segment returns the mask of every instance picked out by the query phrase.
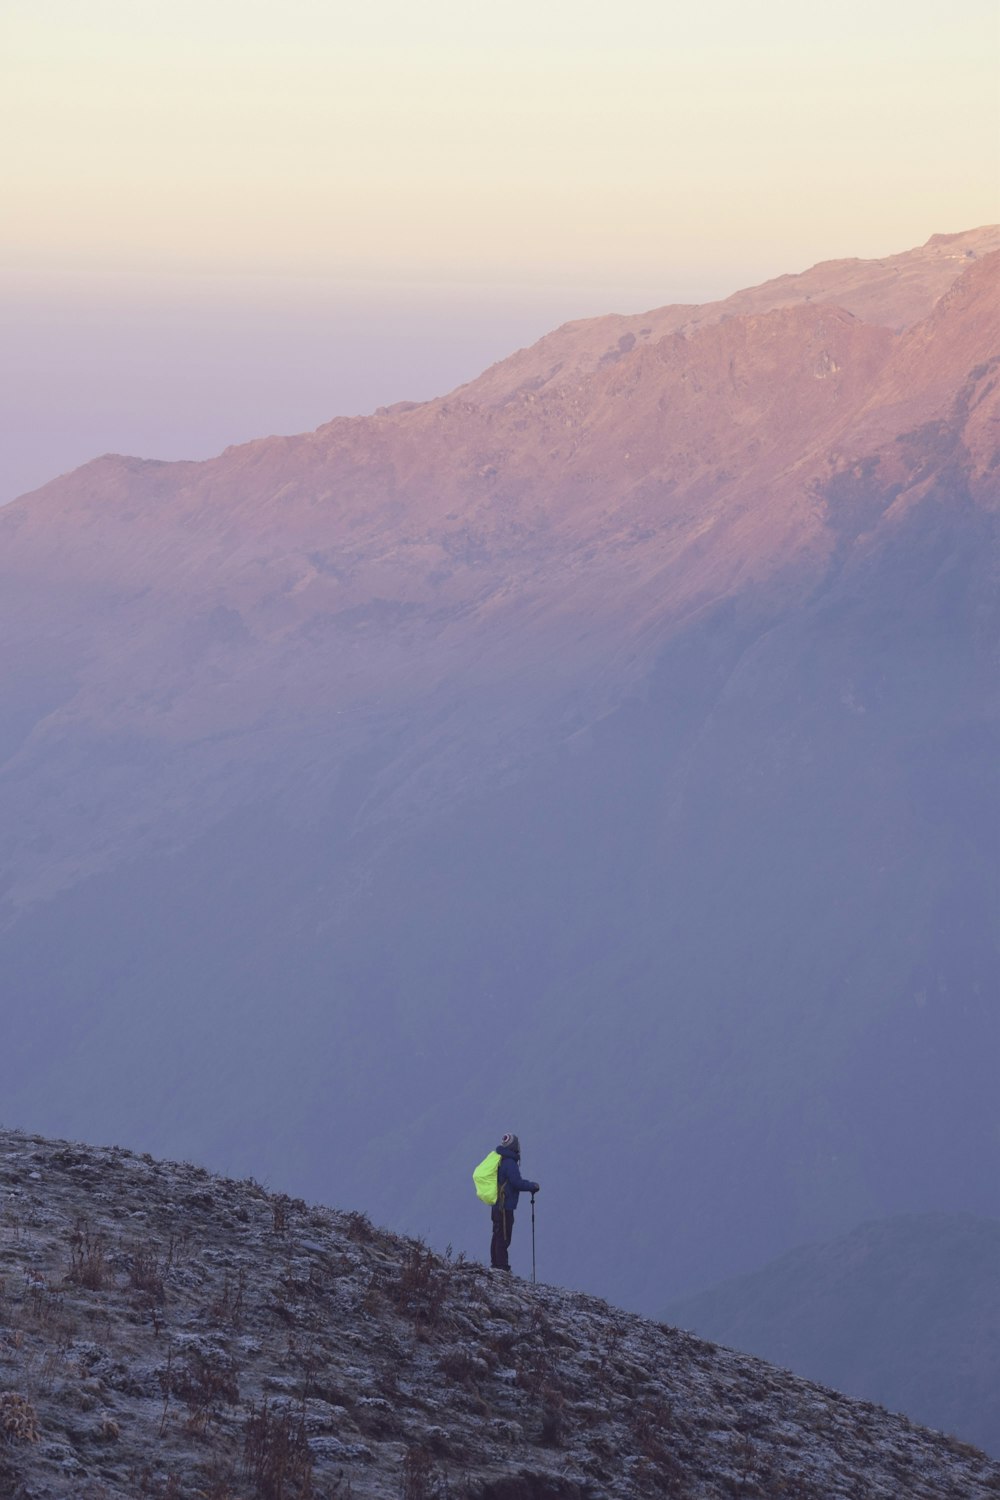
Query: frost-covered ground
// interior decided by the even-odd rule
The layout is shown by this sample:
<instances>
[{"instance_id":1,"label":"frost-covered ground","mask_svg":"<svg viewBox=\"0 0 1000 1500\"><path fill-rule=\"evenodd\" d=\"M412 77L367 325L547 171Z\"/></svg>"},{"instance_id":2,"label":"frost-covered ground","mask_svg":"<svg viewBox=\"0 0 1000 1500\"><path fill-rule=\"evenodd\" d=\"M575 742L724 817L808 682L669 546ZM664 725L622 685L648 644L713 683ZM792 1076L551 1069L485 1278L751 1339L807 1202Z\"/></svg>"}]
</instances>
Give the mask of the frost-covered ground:
<instances>
[{"instance_id":1,"label":"frost-covered ground","mask_svg":"<svg viewBox=\"0 0 1000 1500\"><path fill-rule=\"evenodd\" d=\"M601 1500L605 1497L767 1497L772 1500L967 1500L1000 1495L1000 1467L961 1443L768 1366L574 1293L506 1278L474 1265L450 1262L373 1227L364 1216L318 1208L192 1167L0 1131L0 1496L5 1500L230 1500L353 1497L364 1500Z\"/></svg>"}]
</instances>

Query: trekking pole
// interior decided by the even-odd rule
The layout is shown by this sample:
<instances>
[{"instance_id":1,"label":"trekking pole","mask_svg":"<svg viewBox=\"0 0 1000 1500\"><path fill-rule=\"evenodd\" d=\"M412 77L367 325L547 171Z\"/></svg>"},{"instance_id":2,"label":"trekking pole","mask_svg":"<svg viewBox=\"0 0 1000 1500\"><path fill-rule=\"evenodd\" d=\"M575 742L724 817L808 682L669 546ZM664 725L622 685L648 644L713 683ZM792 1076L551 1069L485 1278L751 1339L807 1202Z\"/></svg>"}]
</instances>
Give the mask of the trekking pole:
<instances>
[{"instance_id":1,"label":"trekking pole","mask_svg":"<svg viewBox=\"0 0 1000 1500\"><path fill-rule=\"evenodd\" d=\"M536 1283L536 1264L535 1241L535 1196L532 1192L531 1197L532 1233L532 1278L533 1284Z\"/></svg>"}]
</instances>

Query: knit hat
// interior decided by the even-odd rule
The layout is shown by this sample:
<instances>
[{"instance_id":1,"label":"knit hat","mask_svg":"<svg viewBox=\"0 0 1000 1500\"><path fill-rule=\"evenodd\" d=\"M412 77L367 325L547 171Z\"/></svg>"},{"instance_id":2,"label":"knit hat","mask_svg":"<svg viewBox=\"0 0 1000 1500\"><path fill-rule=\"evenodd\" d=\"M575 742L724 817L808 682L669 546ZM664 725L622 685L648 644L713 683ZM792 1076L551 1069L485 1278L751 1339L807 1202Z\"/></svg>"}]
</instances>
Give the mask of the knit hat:
<instances>
[{"instance_id":1,"label":"knit hat","mask_svg":"<svg viewBox=\"0 0 1000 1500\"><path fill-rule=\"evenodd\" d=\"M520 1147L519 1138L514 1133L507 1133L502 1136L499 1149L505 1148L514 1150L515 1155L520 1156Z\"/></svg>"}]
</instances>

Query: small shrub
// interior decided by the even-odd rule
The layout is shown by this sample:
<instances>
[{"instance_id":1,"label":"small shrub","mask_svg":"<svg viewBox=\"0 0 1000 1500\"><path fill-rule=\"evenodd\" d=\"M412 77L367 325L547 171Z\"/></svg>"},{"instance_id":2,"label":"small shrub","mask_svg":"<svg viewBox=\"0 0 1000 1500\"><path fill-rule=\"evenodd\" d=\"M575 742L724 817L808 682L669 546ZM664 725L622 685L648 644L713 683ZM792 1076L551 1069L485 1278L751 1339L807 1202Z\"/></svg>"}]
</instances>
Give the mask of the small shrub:
<instances>
[{"instance_id":1,"label":"small shrub","mask_svg":"<svg viewBox=\"0 0 1000 1500\"><path fill-rule=\"evenodd\" d=\"M644 1401L633 1402L630 1412L630 1422L635 1448L642 1463L643 1470L664 1496L678 1494L685 1480L684 1469L673 1449L668 1435L677 1433L672 1409L667 1401Z\"/></svg>"},{"instance_id":2,"label":"small shrub","mask_svg":"<svg viewBox=\"0 0 1000 1500\"><path fill-rule=\"evenodd\" d=\"M216 1454L208 1462L202 1471L197 1493L201 1500L239 1500L240 1494L237 1478L232 1462Z\"/></svg>"},{"instance_id":3,"label":"small shrub","mask_svg":"<svg viewBox=\"0 0 1000 1500\"><path fill-rule=\"evenodd\" d=\"M567 1431L566 1404L562 1394L548 1385L542 1392L541 1423L541 1440L544 1445L558 1448L562 1447L565 1441Z\"/></svg>"},{"instance_id":4,"label":"small shrub","mask_svg":"<svg viewBox=\"0 0 1000 1500\"><path fill-rule=\"evenodd\" d=\"M140 1292L152 1302L159 1303L163 1301L165 1293L163 1269L155 1246L148 1242L136 1242L132 1247L129 1265L129 1279L131 1287Z\"/></svg>"},{"instance_id":5,"label":"small shrub","mask_svg":"<svg viewBox=\"0 0 1000 1500\"><path fill-rule=\"evenodd\" d=\"M189 1409L189 1426L198 1431L221 1417L223 1407L236 1405L240 1398L235 1372L231 1363L222 1357L195 1351L189 1355L185 1363L173 1377L171 1384L173 1391Z\"/></svg>"},{"instance_id":6,"label":"small shrub","mask_svg":"<svg viewBox=\"0 0 1000 1500\"><path fill-rule=\"evenodd\" d=\"M241 1326L244 1312L244 1302L247 1283L247 1271L241 1267L234 1281L227 1268L224 1274L223 1285L219 1294L208 1308L209 1316L217 1323L224 1323L235 1329Z\"/></svg>"},{"instance_id":7,"label":"small shrub","mask_svg":"<svg viewBox=\"0 0 1000 1500\"><path fill-rule=\"evenodd\" d=\"M269 1200L272 1212L272 1223L275 1234L283 1235L287 1232L292 1212L301 1215L306 1214L307 1206L303 1200L298 1198L292 1198L282 1192L271 1196Z\"/></svg>"},{"instance_id":8,"label":"small shrub","mask_svg":"<svg viewBox=\"0 0 1000 1500\"><path fill-rule=\"evenodd\" d=\"M140 1471L131 1468L128 1475L131 1492L138 1500L182 1500L183 1494L180 1483L175 1474L169 1473L162 1479L155 1476L148 1466Z\"/></svg>"},{"instance_id":9,"label":"small shrub","mask_svg":"<svg viewBox=\"0 0 1000 1500\"><path fill-rule=\"evenodd\" d=\"M367 1286L360 1301L361 1310L369 1315L377 1312L382 1294L385 1290L385 1274L377 1267L370 1275Z\"/></svg>"},{"instance_id":10,"label":"small shrub","mask_svg":"<svg viewBox=\"0 0 1000 1500\"><path fill-rule=\"evenodd\" d=\"M437 1367L444 1375L458 1383L469 1385L474 1384L479 1371L476 1361L467 1349L456 1347L445 1351L438 1361Z\"/></svg>"},{"instance_id":11,"label":"small shrub","mask_svg":"<svg viewBox=\"0 0 1000 1500\"><path fill-rule=\"evenodd\" d=\"M440 1478L433 1456L427 1449L420 1447L408 1449L404 1462L400 1495L402 1500L444 1500L448 1493L447 1483Z\"/></svg>"},{"instance_id":12,"label":"small shrub","mask_svg":"<svg viewBox=\"0 0 1000 1500\"><path fill-rule=\"evenodd\" d=\"M179 1266L190 1258L192 1243L192 1237L190 1227L186 1226L177 1233L172 1231L169 1236L167 1245L162 1264L163 1274L167 1275L175 1264Z\"/></svg>"},{"instance_id":13,"label":"small shrub","mask_svg":"<svg viewBox=\"0 0 1000 1500\"><path fill-rule=\"evenodd\" d=\"M78 1220L69 1234L70 1254L70 1268L65 1279L89 1290L102 1290L108 1282L109 1273L104 1236L98 1231L93 1231L86 1221Z\"/></svg>"},{"instance_id":14,"label":"small shrub","mask_svg":"<svg viewBox=\"0 0 1000 1500\"><path fill-rule=\"evenodd\" d=\"M371 1243L376 1237L374 1228L367 1214L360 1212L352 1211L346 1214L346 1229L348 1238L357 1243Z\"/></svg>"},{"instance_id":15,"label":"small shrub","mask_svg":"<svg viewBox=\"0 0 1000 1500\"><path fill-rule=\"evenodd\" d=\"M11 1391L0 1393L0 1433L8 1444L21 1443L35 1444L39 1439L38 1417L34 1407L24 1395Z\"/></svg>"},{"instance_id":16,"label":"small shrub","mask_svg":"<svg viewBox=\"0 0 1000 1500\"><path fill-rule=\"evenodd\" d=\"M434 1324L438 1321L447 1293L447 1281L432 1252L418 1242L408 1247L399 1271L398 1281L393 1291L393 1299L399 1307L407 1311L418 1321Z\"/></svg>"},{"instance_id":17,"label":"small shrub","mask_svg":"<svg viewBox=\"0 0 1000 1500\"><path fill-rule=\"evenodd\" d=\"M26 1307L37 1325L48 1328L68 1326L70 1321L63 1316L64 1300L62 1292L55 1289L40 1276L33 1276L29 1279L26 1300Z\"/></svg>"},{"instance_id":18,"label":"small shrub","mask_svg":"<svg viewBox=\"0 0 1000 1500\"><path fill-rule=\"evenodd\" d=\"M960 1439L953 1435L949 1434L943 1437L943 1444L952 1454L965 1459L982 1460L983 1456L982 1450L970 1443Z\"/></svg>"},{"instance_id":19,"label":"small shrub","mask_svg":"<svg viewBox=\"0 0 1000 1500\"><path fill-rule=\"evenodd\" d=\"M244 1477L254 1486L253 1493L260 1500L310 1500L314 1493L312 1460L306 1436L304 1407L296 1414L286 1410L274 1412L265 1400L259 1409L250 1402L244 1430Z\"/></svg>"}]
</instances>

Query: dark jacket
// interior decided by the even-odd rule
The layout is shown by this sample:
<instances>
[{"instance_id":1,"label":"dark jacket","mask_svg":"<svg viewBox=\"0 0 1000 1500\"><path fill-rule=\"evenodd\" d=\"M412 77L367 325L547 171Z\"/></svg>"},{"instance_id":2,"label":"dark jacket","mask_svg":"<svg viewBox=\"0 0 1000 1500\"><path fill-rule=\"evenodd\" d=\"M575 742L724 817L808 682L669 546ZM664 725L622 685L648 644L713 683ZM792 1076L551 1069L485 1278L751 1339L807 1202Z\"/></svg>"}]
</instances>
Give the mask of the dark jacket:
<instances>
[{"instance_id":1,"label":"dark jacket","mask_svg":"<svg viewBox=\"0 0 1000 1500\"><path fill-rule=\"evenodd\" d=\"M517 1209L520 1192L534 1193L538 1191L538 1184L521 1177L518 1158L511 1147L497 1146L497 1150L501 1158L497 1174L498 1194L497 1205L511 1214Z\"/></svg>"}]
</instances>

